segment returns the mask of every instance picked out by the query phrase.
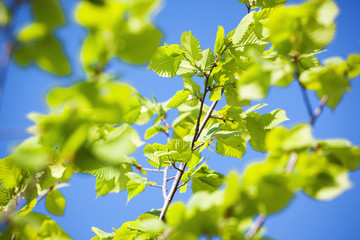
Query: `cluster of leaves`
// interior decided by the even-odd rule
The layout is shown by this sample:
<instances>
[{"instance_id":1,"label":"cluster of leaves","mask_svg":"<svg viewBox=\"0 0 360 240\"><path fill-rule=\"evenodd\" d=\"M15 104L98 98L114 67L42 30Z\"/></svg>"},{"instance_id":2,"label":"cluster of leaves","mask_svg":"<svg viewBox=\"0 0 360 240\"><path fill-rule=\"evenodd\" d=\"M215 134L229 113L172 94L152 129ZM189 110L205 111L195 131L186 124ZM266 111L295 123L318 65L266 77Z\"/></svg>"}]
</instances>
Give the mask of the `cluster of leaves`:
<instances>
[{"instance_id":1,"label":"cluster of leaves","mask_svg":"<svg viewBox=\"0 0 360 240\"><path fill-rule=\"evenodd\" d=\"M282 7L284 0L240 1L255 10L246 15L235 29L226 35L222 26L218 28L214 49L201 49L200 44L190 31L182 34L179 44L159 46L161 35L151 22L151 13L160 5L158 0L106 1L81 1L76 10L76 19L89 30L80 55L85 69L89 74L89 80L69 86L53 89L46 98L52 112L47 115L29 114L35 125L29 129L35 136L25 141L14 150L12 155L0 161L0 221L6 222L9 227L0 237L20 239L69 239L68 235L52 220L44 215L31 212L35 205L44 198L49 213L60 215L64 213L65 199L57 189L70 179L74 172L88 173L96 176L96 191L100 197L112 192L128 191L128 201L149 186L162 187L165 206L159 211L151 211L109 233L93 228L95 239L155 239L159 237L173 239L196 239L204 235L228 239L263 238L258 228L253 234L251 228L255 216L272 214L284 208L298 191L303 191L313 198L321 200L334 198L350 187L348 172L356 170L360 167L360 149L345 140L315 140L311 133L311 125L302 124L289 129L277 126L288 119L281 108L261 115L258 110L267 104L251 105L250 101L265 98L271 85L284 87L297 80L305 90L313 90L334 109L351 86L349 80L360 74L360 56L353 54L346 60L332 58L321 64L315 56L333 39L335 28L334 22L338 9L331 0L313 0L298 6ZM55 14L44 13L43 3L59 9L57 1L34 0L32 4L36 21L19 32L20 47L15 49L14 56L17 61L26 64L34 60L43 68L54 73L64 74L69 71L61 53L49 50L45 55L36 49L43 43L57 42L51 33L64 21L60 10ZM151 57L149 68L162 77L183 77L184 88L176 93L169 101L162 103L144 98L133 87L115 81L114 77L103 72L105 65L115 56L129 63L144 63ZM207 166L203 153L214 148L219 155L242 159L248 143L254 150L268 153L266 160L250 165L243 174L231 173L228 178ZM145 145L143 152L152 170L144 167L130 155L144 143L132 125L148 123L152 118L154 123L145 132L146 141L162 131L168 137L167 144L154 143ZM190 185L194 194L187 205L180 202L170 205L176 191L186 192ZM161 186L143 176L150 170L165 174ZM170 125L166 122L168 112L175 108L179 113ZM219 101L227 102L221 109L215 110ZM177 173L174 177L166 178L171 169ZM168 192L167 182L174 181ZM0 24L7 22L4 16ZM223 190L218 189L226 183Z\"/></svg>"}]
</instances>

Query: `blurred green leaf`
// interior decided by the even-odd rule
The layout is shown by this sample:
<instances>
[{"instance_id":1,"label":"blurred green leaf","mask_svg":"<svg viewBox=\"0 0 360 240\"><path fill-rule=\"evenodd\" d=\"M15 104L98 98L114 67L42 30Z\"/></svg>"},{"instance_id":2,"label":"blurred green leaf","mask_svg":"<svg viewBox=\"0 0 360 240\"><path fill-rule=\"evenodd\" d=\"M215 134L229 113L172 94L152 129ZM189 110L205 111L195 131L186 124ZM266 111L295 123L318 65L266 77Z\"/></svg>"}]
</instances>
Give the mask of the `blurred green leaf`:
<instances>
[{"instance_id":1,"label":"blurred green leaf","mask_svg":"<svg viewBox=\"0 0 360 240\"><path fill-rule=\"evenodd\" d=\"M66 205L66 200L62 194L59 191L55 190L51 190L47 195L45 200L45 204L46 208L51 214L58 215L64 215L65 203Z\"/></svg>"}]
</instances>

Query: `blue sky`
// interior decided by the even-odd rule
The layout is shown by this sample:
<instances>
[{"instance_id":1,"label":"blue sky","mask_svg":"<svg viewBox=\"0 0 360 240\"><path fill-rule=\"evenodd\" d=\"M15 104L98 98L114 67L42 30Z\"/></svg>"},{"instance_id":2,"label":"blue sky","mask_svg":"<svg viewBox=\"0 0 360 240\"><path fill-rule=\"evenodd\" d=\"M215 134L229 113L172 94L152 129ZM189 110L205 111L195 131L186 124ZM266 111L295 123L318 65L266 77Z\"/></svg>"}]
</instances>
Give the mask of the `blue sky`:
<instances>
[{"instance_id":1,"label":"blue sky","mask_svg":"<svg viewBox=\"0 0 360 240\"><path fill-rule=\"evenodd\" d=\"M56 35L63 41L65 51L74 67L71 75L67 77L58 77L42 71L36 66L22 68L11 62L8 71L2 105L0 112L0 157L4 157L10 153L10 149L26 137L25 128L32 125L25 115L33 111L47 113L47 108L44 101L46 92L54 86L69 85L85 78L78 57L82 42L86 34L86 30L77 25L72 14L77 0L60 1L66 13L68 21L66 25L57 30ZM360 213L360 171L350 174L354 187L335 200L328 202L321 202L311 199L300 192L285 210L268 218L266 223L267 235L279 240L316 239L360 239L357 214ZM119 228L123 222L137 219L140 214L154 208L161 208L163 199L159 189L146 189L143 194L133 199L126 205L127 193L112 194L96 199L95 178L85 174L76 174L70 181L71 187L61 189L67 200L64 217L51 216L75 239L89 239L93 236L91 225L110 232L112 227ZM178 43L182 32L191 30L200 42L202 48L213 48L218 24L224 26L226 33L235 28L246 12L246 8L236 0L219 1L211 0L192 0L172 1L164 1L163 8L154 19L155 23L163 32L163 43ZM360 112L357 105L360 101L360 78L351 81L352 91L347 94L333 113L327 106L315 126L314 132L315 138L345 138L360 146L359 130ZM159 77L151 71L146 69L147 65L131 66L118 60L110 62L109 71L121 74L123 80L134 86L146 97L156 96L159 101L165 101L182 88L182 80L176 77L172 79ZM337 0L341 12L337 20L338 26L337 35L326 52L320 55L320 60L334 55L346 58L349 53L360 52L360 36L358 11L360 4L358 0L344 1ZM285 109L290 120L284 124L290 127L297 123L309 121L298 85L294 83L286 88L272 88L268 97L262 101L268 103L266 110L270 111L277 108ZM209 154L209 166L225 174L234 169L240 171L253 160L261 159L263 155L249 150L243 160L221 157L215 154ZM27 8L20 9L16 26L21 26L31 20ZM146 160L140 148L134 155L140 163ZM187 200L190 195L177 193L175 200ZM35 211L46 212L43 201ZM149 124L137 128L142 136ZM151 141L165 142L164 136L158 136ZM313 107L318 101L315 95L310 94ZM153 173L154 179L159 178Z\"/></svg>"}]
</instances>

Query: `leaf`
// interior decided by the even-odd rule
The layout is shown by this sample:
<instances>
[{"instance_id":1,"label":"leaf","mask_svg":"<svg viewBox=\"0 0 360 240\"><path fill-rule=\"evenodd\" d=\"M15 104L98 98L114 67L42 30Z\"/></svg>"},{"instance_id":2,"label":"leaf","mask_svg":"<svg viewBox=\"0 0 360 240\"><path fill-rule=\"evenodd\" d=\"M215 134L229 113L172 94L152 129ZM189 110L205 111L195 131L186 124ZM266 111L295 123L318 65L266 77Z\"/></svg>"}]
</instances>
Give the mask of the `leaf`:
<instances>
[{"instance_id":1,"label":"leaf","mask_svg":"<svg viewBox=\"0 0 360 240\"><path fill-rule=\"evenodd\" d=\"M304 53L325 47L333 38L335 34L335 27L334 20L338 12L336 5L331 1L310 1L298 6L292 6L275 9L272 13L269 20L269 25L271 36L271 41L279 53L285 56Z\"/></svg>"},{"instance_id":2,"label":"leaf","mask_svg":"<svg viewBox=\"0 0 360 240\"><path fill-rule=\"evenodd\" d=\"M0 3L0 25L1 27L6 25L7 24L9 19L9 15L5 5L3 4L5 3Z\"/></svg>"},{"instance_id":3,"label":"leaf","mask_svg":"<svg viewBox=\"0 0 360 240\"><path fill-rule=\"evenodd\" d=\"M181 43L182 49L186 52L186 56L191 60L196 61L200 61L202 58L202 51L200 45L200 44L196 38L192 35L191 31L187 32L184 32L181 37Z\"/></svg>"},{"instance_id":4,"label":"leaf","mask_svg":"<svg viewBox=\"0 0 360 240\"><path fill-rule=\"evenodd\" d=\"M215 62L215 57L211 50L208 48L209 49L205 49L202 53L202 59L200 61L200 66L203 70L204 71L208 72L214 68Z\"/></svg>"},{"instance_id":5,"label":"leaf","mask_svg":"<svg viewBox=\"0 0 360 240\"><path fill-rule=\"evenodd\" d=\"M139 183L132 180L131 180L126 184L126 188L128 192L128 196L127 201L128 202L135 196L139 194L145 190L146 186L146 184Z\"/></svg>"},{"instance_id":6,"label":"leaf","mask_svg":"<svg viewBox=\"0 0 360 240\"><path fill-rule=\"evenodd\" d=\"M39 0L34 0L32 4L32 8L34 13L34 16L36 20L43 23L47 25L51 28L54 28L59 26L65 23L65 19L62 12L60 4L55 0L45 0L47 1Z\"/></svg>"},{"instance_id":7,"label":"leaf","mask_svg":"<svg viewBox=\"0 0 360 240\"><path fill-rule=\"evenodd\" d=\"M2 187L8 189L14 188L16 187L18 183L17 176L21 174L21 170L15 166L16 165L12 163L11 158L12 157L8 157L1 160L0 161L0 182Z\"/></svg>"},{"instance_id":8,"label":"leaf","mask_svg":"<svg viewBox=\"0 0 360 240\"><path fill-rule=\"evenodd\" d=\"M46 197L45 202L46 209L52 214L57 215L64 215L64 212L66 201L63 195L57 190L51 190Z\"/></svg>"},{"instance_id":9,"label":"leaf","mask_svg":"<svg viewBox=\"0 0 360 240\"><path fill-rule=\"evenodd\" d=\"M350 85L349 81L345 78L346 72L346 66L345 62L341 60L341 61L334 63L329 62L323 67L319 67L308 70L302 73L299 79L306 88L310 90L315 90L319 98L321 98L326 95L328 99L326 104L329 105L333 110L341 100L345 92L350 91Z\"/></svg>"},{"instance_id":10,"label":"leaf","mask_svg":"<svg viewBox=\"0 0 360 240\"><path fill-rule=\"evenodd\" d=\"M171 108L176 108L184 103L188 99L190 92L190 91L186 89L184 90L178 91L170 100L166 106L166 107Z\"/></svg>"},{"instance_id":11,"label":"leaf","mask_svg":"<svg viewBox=\"0 0 360 240\"><path fill-rule=\"evenodd\" d=\"M210 101L217 101L221 100L221 97L223 92L223 88L219 87L218 87L214 89L213 89L210 94L209 99L210 97Z\"/></svg>"},{"instance_id":12,"label":"leaf","mask_svg":"<svg viewBox=\"0 0 360 240\"><path fill-rule=\"evenodd\" d=\"M246 146L246 142L243 137L239 136L234 137L233 136L224 138L218 136L216 146L216 152L219 154L226 156L233 157L241 159L241 158L245 153Z\"/></svg>"},{"instance_id":13,"label":"leaf","mask_svg":"<svg viewBox=\"0 0 360 240\"><path fill-rule=\"evenodd\" d=\"M184 77L183 81L185 89L189 90L193 95L195 95L200 92L200 86L196 83L190 78L186 78Z\"/></svg>"},{"instance_id":14,"label":"leaf","mask_svg":"<svg viewBox=\"0 0 360 240\"><path fill-rule=\"evenodd\" d=\"M314 147L315 143L311 133L311 126L304 124L300 124L291 129L288 130L282 127L279 127L270 131L266 137L266 145L268 150L271 151L275 150L294 151Z\"/></svg>"},{"instance_id":15,"label":"leaf","mask_svg":"<svg viewBox=\"0 0 360 240\"><path fill-rule=\"evenodd\" d=\"M121 32L118 37L118 38L122 40L118 42L117 48L116 55L121 59L127 62L135 64L143 64L149 60L156 50L161 40L162 35L160 31L155 27L152 24L144 23L143 26L132 29L133 24L130 22L123 27Z\"/></svg>"},{"instance_id":16,"label":"leaf","mask_svg":"<svg viewBox=\"0 0 360 240\"><path fill-rule=\"evenodd\" d=\"M192 65L189 61L185 60L181 60L180 66L179 67L176 73L176 75L186 78L190 78L194 76L198 70L195 66Z\"/></svg>"},{"instance_id":17,"label":"leaf","mask_svg":"<svg viewBox=\"0 0 360 240\"><path fill-rule=\"evenodd\" d=\"M221 187L225 180L225 176L217 172L212 170L206 165L202 165L195 173L192 178L193 179L192 186L191 185L194 194L195 193L201 191L206 191L211 192L216 191Z\"/></svg>"},{"instance_id":18,"label":"leaf","mask_svg":"<svg viewBox=\"0 0 360 240\"><path fill-rule=\"evenodd\" d=\"M218 55L222 53L225 48L225 40L224 42L225 37L224 28L222 26L218 26L218 30L216 35L216 39L214 49L215 55Z\"/></svg>"},{"instance_id":19,"label":"leaf","mask_svg":"<svg viewBox=\"0 0 360 240\"><path fill-rule=\"evenodd\" d=\"M169 77L171 78L175 76L177 71L178 71L182 58L181 53L179 53L180 47L177 45L169 45L171 46L166 46L160 47L156 50L151 59L150 62L148 69L150 69L160 76L165 77Z\"/></svg>"},{"instance_id":20,"label":"leaf","mask_svg":"<svg viewBox=\"0 0 360 240\"><path fill-rule=\"evenodd\" d=\"M123 124L117 128L98 141L93 145L92 150L93 154L103 161L110 163L122 163L127 162L127 155L133 153L137 148L143 144L143 143L135 130L126 124Z\"/></svg>"},{"instance_id":21,"label":"leaf","mask_svg":"<svg viewBox=\"0 0 360 240\"><path fill-rule=\"evenodd\" d=\"M232 41L235 45L240 43L244 38L246 33L249 29L251 24L253 23L254 13L255 12L250 12L252 13L247 14L240 22L235 31L232 37Z\"/></svg>"},{"instance_id":22,"label":"leaf","mask_svg":"<svg viewBox=\"0 0 360 240\"><path fill-rule=\"evenodd\" d=\"M152 138L154 136L160 132L164 131L166 129L161 128L163 127L157 126L153 126L149 128L148 128L145 133L145 140Z\"/></svg>"},{"instance_id":23,"label":"leaf","mask_svg":"<svg viewBox=\"0 0 360 240\"><path fill-rule=\"evenodd\" d=\"M129 172L125 174L130 180L136 183L143 184L147 184L149 182L146 178L142 177L139 175L133 172Z\"/></svg>"},{"instance_id":24,"label":"leaf","mask_svg":"<svg viewBox=\"0 0 360 240\"><path fill-rule=\"evenodd\" d=\"M348 69L347 76L351 79L357 77L360 73L360 55L358 54L350 54L347 60Z\"/></svg>"},{"instance_id":25,"label":"leaf","mask_svg":"<svg viewBox=\"0 0 360 240\"><path fill-rule=\"evenodd\" d=\"M191 147L190 146L190 142L185 141L181 139L174 139L170 140L166 146L167 146L170 154L170 158L174 161L179 162L187 162L191 159L192 155Z\"/></svg>"},{"instance_id":26,"label":"leaf","mask_svg":"<svg viewBox=\"0 0 360 240\"><path fill-rule=\"evenodd\" d=\"M251 198L255 200L257 204L259 211L266 214L272 213L280 210L286 206L294 195L294 191L291 187L289 177L288 175L284 175L282 171L276 170L279 168L274 168L272 164L267 162L262 162L253 164L247 168L244 174L244 187L251 193Z\"/></svg>"},{"instance_id":27,"label":"leaf","mask_svg":"<svg viewBox=\"0 0 360 240\"><path fill-rule=\"evenodd\" d=\"M66 75L71 72L71 68L69 63L63 51L61 43L59 41L49 34L46 35L34 43L22 45L14 50L14 57L17 63L23 66L27 66L35 61L42 69L58 75Z\"/></svg>"},{"instance_id":28,"label":"leaf","mask_svg":"<svg viewBox=\"0 0 360 240\"><path fill-rule=\"evenodd\" d=\"M256 3L258 5L263 8L269 8L274 7L281 4L283 4L288 0L257 0Z\"/></svg>"},{"instance_id":29,"label":"leaf","mask_svg":"<svg viewBox=\"0 0 360 240\"><path fill-rule=\"evenodd\" d=\"M99 240L109 240L113 239L114 235L114 233L107 233L103 231L98 228L94 227L90 228L92 229L92 233L93 231L99 238Z\"/></svg>"}]
</instances>

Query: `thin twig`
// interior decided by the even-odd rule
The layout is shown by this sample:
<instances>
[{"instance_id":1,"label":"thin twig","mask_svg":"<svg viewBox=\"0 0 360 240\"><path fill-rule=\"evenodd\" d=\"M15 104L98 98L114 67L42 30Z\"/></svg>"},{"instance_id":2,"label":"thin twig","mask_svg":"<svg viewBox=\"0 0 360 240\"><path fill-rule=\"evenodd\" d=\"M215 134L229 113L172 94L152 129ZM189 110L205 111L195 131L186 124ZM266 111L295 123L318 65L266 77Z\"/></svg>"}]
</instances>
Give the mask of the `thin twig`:
<instances>
[{"instance_id":1,"label":"thin twig","mask_svg":"<svg viewBox=\"0 0 360 240\"><path fill-rule=\"evenodd\" d=\"M206 97L207 92L209 91L208 86L209 79L211 74L213 70L217 65L218 59L219 61L219 57L218 55L216 61L214 64L209 72L210 73L203 72L206 77L205 86L203 96L200 100L201 104L200 105L199 114L197 119L195 131L194 136L191 142L191 148L192 150L197 139L200 135L203 129L210 117L216 105L217 101L213 103L200 126L200 123L204 104ZM174 181L165 201L164 202L161 213L160 214L159 219L163 221L165 220L165 215L170 204L177 190L180 181L186 167L187 163L181 163L181 164L175 177ZM230 42L219 55L221 56L228 48L230 46Z\"/></svg>"},{"instance_id":2,"label":"thin twig","mask_svg":"<svg viewBox=\"0 0 360 240\"><path fill-rule=\"evenodd\" d=\"M56 182L55 184L46 190L47 191L42 194L42 195L37 198L37 203L38 203L43 199L54 189L57 184Z\"/></svg>"},{"instance_id":3,"label":"thin twig","mask_svg":"<svg viewBox=\"0 0 360 240\"><path fill-rule=\"evenodd\" d=\"M233 119L225 119L224 117L214 116L210 116L210 118L218 119L224 121L224 122L229 121L233 123L236 121Z\"/></svg>"},{"instance_id":4,"label":"thin twig","mask_svg":"<svg viewBox=\"0 0 360 240\"><path fill-rule=\"evenodd\" d=\"M182 171L180 168L176 167L175 162L174 164L173 162L172 167L178 171Z\"/></svg>"},{"instance_id":5,"label":"thin twig","mask_svg":"<svg viewBox=\"0 0 360 240\"><path fill-rule=\"evenodd\" d=\"M164 201L166 200L167 196L167 184L168 180L167 179L167 175L169 167L170 166L166 166L163 173L163 181L162 190Z\"/></svg>"},{"instance_id":6,"label":"thin twig","mask_svg":"<svg viewBox=\"0 0 360 240\"><path fill-rule=\"evenodd\" d=\"M246 239L249 240L253 239L253 238L258 232L264 223L266 219L266 215L262 214L259 214L257 218L252 226L249 230L247 234L246 235Z\"/></svg>"},{"instance_id":7,"label":"thin twig","mask_svg":"<svg viewBox=\"0 0 360 240\"><path fill-rule=\"evenodd\" d=\"M158 169L145 168L140 165L136 167L137 169L142 170L148 171L151 172L164 172L164 170Z\"/></svg>"},{"instance_id":8,"label":"thin twig","mask_svg":"<svg viewBox=\"0 0 360 240\"><path fill-rule=\"evenodd\" d=\"M163 188L163 186L162 185L150 184L148 185L152 187Z\"/></svg>"},{"instance_id":9,"label":"thin twig","mask_svg":"<svg viewBox=\"0 0 360 240\"><path fill-rule=\"evenodd\" d=\"M321 114L326 103L328 99L328 96L326 95L324 95L321 100L319 105L314 112L314 113L311 118L311 125L313 126L315 123L317 119L320 115Z\"/></svg>"},{"instance_id":10,"label":"thin twig","mask_svg":"<svg viewBox=\"0 0 360 240\"><path fill-rule=\"evenodd\" d=\"M205 142L202 143L198 145L193 148L192 147L192 151L194 151L199 148L205 144Z\"/></svg>"},{"instance_id":11,"label":"thin twig","mask_svg":"<svg viewBox=\"0 0 360 240\"><path fill-rule=\"evenodd\" d=\"M171 177L170 177L165 180L169 181L175 179L175 176Z\"/></svg>"}]
</instances>

